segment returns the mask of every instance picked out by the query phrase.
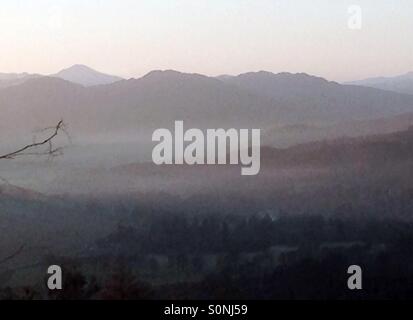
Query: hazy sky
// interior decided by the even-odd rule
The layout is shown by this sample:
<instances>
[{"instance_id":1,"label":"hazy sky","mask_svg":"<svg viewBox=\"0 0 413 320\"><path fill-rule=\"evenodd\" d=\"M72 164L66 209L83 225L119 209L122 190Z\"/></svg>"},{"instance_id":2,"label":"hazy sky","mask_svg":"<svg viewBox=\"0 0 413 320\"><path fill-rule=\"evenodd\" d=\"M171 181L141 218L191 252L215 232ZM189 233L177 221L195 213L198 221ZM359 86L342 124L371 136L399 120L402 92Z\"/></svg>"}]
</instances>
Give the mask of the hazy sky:
<instances>
[{"instance_id":1,"label":"hazy sky","mask_svg":"<svg viewBox=\"0 0 413 320\"><path fill-rule=\"evenodd\" d=\"M413 71L413 0L278 0L52 0L1 0L0 11L0 72L20 72L53 73L65 67L78 63L85 64L102 71L128 77L138 77L154 69L174 69L186 72L195 72L209 75L232 74L258 70L304 72L340 81L383 75L392 75ZM362 27L359 31L348 28L349 5L359 5L362 10Z\"/></svg>"}]
</instances>

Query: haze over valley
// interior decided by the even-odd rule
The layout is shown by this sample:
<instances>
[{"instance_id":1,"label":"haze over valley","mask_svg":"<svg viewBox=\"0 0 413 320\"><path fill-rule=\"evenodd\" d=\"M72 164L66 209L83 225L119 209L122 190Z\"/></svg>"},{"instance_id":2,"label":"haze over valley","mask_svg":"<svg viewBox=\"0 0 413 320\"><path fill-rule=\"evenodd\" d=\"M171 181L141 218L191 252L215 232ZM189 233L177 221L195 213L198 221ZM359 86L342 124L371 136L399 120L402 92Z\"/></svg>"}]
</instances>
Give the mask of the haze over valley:
<instances>
[{"instance_id":1,"label":"haze over valley","mask_svg":"<svg viewBox=\"0 0 413 320\"><path fill-rule=\"evenodd\" d=\"M151 140L153 130L163 127L172 128L175 120L183 120L186 128L259 128L263 130L262 144L279 148L312 141L388 133L405 130L413 124L413 96L411 95L354 85L344 85L306 74L252 72L239 75L215 78L197 74L189 74L171 70L150 72L142 78L125 80L119 77L107 75L82 65L75 65L52 76L16 75L2 76L3 81L22 81L0 89L1 122L0 129L3 137L0 150L6 151L42 136L42 129L62 119L68 124L68 137L63 135L56 141L64 147L64 156L48 161L44 159L24 159L8 164L3 164L5 171L4 178L13 183L47 193L90 192L117 190L128 190L130 184L136 187L139 183L118 179L119 186L111 188L106 181L97 182L106 174L92 170L106 171L118 166L151 161L151 151L154 145ZM151 184L144 182L145 189Z\"/></svg>"},{"instance_id":2,"label":"haze over valley","mask_svg":"<svg viewBox=\"0 0 413 320\"><path fill-rule=\"evenodd\" d=\"M115 300L306 300L413 299L413 40L413 4L406 0L314 1L300 0L152 1L2 0L0 19L0 299ZM51 290L49 266L62 267L62 290ZM358 276L350 274L348 267L360 267L362 284L351 287Z\"/></svg>"}]
</instances>

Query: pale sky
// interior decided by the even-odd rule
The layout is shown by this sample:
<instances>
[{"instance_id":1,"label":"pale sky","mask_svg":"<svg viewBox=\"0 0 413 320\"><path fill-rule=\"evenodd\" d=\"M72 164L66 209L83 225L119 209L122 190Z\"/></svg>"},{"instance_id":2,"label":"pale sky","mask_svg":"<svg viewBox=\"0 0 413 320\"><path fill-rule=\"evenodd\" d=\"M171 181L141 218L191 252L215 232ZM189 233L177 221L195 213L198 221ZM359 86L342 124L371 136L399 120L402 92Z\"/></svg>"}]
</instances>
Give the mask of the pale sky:
<instances>
[{"instance_id":1,"label":"pale sky","mask_svg":"<svg viewBox=\"0 0 413 320\"><path fill-rule=\"evenodd\" d=\"M139 77L154 69L173 69L185 72L195 72L209 75L236 74L251 71L266 70L274 72L304 72L338 81L352 80L374 76L389 76L413 71L413 0L200 0L0 0L0 72L24 72L49 74L74 64L85 64L100 71L127 77ZM362 27L359 31L348 28L349 5L359 5L362 10Z\"/></svg>"}]
</instances>

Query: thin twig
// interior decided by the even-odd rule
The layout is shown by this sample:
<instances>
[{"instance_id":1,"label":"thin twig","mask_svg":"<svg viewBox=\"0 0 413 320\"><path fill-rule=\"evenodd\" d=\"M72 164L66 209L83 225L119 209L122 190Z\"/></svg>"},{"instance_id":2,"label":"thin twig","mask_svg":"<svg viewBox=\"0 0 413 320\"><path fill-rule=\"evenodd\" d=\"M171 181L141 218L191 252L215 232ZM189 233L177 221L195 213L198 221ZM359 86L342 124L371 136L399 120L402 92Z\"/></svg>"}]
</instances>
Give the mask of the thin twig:
<instances>
[{"instance_id":1,"label":"thin twig","mask_svg":"<svg viewBox=\"0 0 413 320\"><path fill-rule=\"evenodd\" d=\"M19 156L26 155L34 155L32 154L41 155L46 155L53 156L61 152L61 148L54 149L52 144L52 140L59 134L59 130L65 132L64 123L61 119L56 126L50 129L54 130L52 134L47 138L40 142L34 142L19 149L13 152L4 155L0 155L0 160L5 159L13 159ZM26 153L25 151L34 149L44 145L48 145L48 151L40 153Z\"/></svg>"}]
</instances>

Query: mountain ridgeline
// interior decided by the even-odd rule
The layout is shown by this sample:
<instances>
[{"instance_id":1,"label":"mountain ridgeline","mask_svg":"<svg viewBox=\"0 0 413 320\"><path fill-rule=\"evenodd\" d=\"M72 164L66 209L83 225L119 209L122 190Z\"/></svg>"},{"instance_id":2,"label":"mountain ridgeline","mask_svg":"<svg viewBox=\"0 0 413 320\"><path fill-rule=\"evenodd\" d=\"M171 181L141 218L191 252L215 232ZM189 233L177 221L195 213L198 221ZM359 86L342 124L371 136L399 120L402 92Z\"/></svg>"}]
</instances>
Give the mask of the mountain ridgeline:
<instances>
[{"instance_id":1,"label":"mountain ridgeline","mask_svg":"<svg viewBox=\"0 0 413 320\"><path fill-rule=\"evenodd\" d=\"M108 84L91 85L97 75L83 78L83 84L76 83L84 72L89 73L89 69L83 66L76 66L58 74L65 79L53 77L40 77L28 80L20 84L0 89L0 107L2 114L0 121L0 131L9 133L24 128L38 128L62 118L69 123L76 134L93 135L101 133L114 135L132 133L138 130L172 126L174 120L184 120L188 126L201 128L234 127L260 128L265 130L296 125L331 127L341 126L358 122L370 123L381 119L413 114L413 96L411 95L352 85L343 85L305 74L300 74L259 72L216 78L195 74L188 74L175 71L153 71L138 79L121 80L112 77L102 78ZM351 133L352 129L347 130L343 128L343 134ZM380 128L376 129L369 133L380 133Z\"/></svg>"},{"instance_id":2,"label":"mountain ridgeline","mask_svg":"<svg viewBox=\"0 0 413 320\"><path fill-rule=\"evenodd\" d=\"M413 72L408 72L408 73L401 75L393 77L384 77L370 78L362 80L350 82L348 83L351 84L369 87L396 92L409 94L413 94Z\"/></svg>"}]
</instances>

